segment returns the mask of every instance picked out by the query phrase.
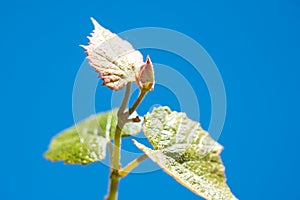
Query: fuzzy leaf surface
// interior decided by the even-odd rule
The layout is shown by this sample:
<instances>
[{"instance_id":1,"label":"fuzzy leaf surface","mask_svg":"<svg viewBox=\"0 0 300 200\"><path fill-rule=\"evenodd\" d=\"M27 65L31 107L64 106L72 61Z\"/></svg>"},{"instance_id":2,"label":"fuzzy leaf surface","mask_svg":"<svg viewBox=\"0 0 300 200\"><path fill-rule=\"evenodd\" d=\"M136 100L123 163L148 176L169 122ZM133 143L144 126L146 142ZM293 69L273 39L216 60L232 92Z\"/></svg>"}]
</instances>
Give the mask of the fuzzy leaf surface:
<instances>
[{"instance_id":1,"label":"fuzzy leaf surface","mask_svg":"<svg viewBox=\"0 0 300 200\"><path fill-rule=\"evenodd\" d=\"M143 130L146 136L154 148L153 150L134 140L135 145L140 149L151 159L160 166L163 170L174 178L181 184L200 196L208 200L233 200L237 199L232 193L226 183L225 170L220 157L220 152L222 151L223 147L211 138L207 132L203 130L198 122L193 121L187 117L185 113L173 112L167 107L160 107L153 110L153 111L145 116Z\"/></svg>"},{"instance_id":2,"label":"fuzzy leaf surface","mask_svg":"<svg viewBox=\"0 0 300 200\"><path fill-rule=\"evenodd\" d=\"M96 115L93 115L79 123L75 126L73 126L63 131L53 138L49 146L48 151L43 155L48 159L52 161L63 161L67 164L82 164L84 165L103 160L106 155L106 148L107 144L114 136L115 131L117 123L117 109L108 112L100 113ZM122 132L122 136L127 136L134 135L140 132L142 124L142 122L136 123L130 122L125 125ZM138 114L135 112L130 116L134 117Z\"/></svg>"},{"instance_id":3,"label":"fuzzy leaf surface","mask_svg":"<svg viewBox=\"0 0 300 200\"><path fill-rule=\"evenodd\" d=\"M95 19L91 18L94 25L94 29L89 38L88 36L89 42L88 46L81 45L85 50L87 54L87 58L91 66L99 73L99 77L103 79L103 85L105 85L111 89L117 91L121 89L129 82L134 82L136 74L139 72L140 67L144 64L142 55L139 51L135 50L131 44L127 41L122 39L117 35L113 33L99 24Z\"/></svg>"}]
</instances>

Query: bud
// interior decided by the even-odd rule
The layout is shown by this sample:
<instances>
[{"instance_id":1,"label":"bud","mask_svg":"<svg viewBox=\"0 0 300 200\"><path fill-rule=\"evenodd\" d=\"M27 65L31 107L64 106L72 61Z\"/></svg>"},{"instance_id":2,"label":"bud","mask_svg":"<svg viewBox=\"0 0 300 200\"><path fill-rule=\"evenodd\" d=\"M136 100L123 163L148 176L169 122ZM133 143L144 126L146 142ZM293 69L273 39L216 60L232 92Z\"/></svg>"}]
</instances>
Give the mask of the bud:
<instances>
[{"instance_id":1,"label":"bud","mask_svg":"<svg viewBox=\"0 0 300 200\"><path fill-rule=\"evenodd\" d=\"M154 88L154 82L155 84L154 77L154 72L152 63L149 56L147 56L146 63L142 65L138 74L136 77L136 81L138 85L141 90L152 91Z\"/></svg>"}]
</instances>

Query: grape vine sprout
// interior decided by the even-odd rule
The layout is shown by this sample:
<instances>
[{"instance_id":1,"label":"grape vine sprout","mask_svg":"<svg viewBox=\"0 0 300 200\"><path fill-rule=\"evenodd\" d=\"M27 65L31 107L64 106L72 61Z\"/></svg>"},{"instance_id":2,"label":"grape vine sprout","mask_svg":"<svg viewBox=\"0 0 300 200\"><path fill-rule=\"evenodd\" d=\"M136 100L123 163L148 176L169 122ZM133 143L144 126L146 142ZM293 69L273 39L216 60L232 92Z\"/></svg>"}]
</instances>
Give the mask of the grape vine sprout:
<instances>
[{"instance_id":1,"label":"grape vine sprout","mask_svg":"<svg viewBox=\"0 0 300 200\"><path fill-rule=\"evenodd\" d=\"M136 110L142 101L149 92L155 92L155 75L153 65L149 55L146 58L127 41L101 26L96 20L92 18L94 29L90 36L88 45L81 45L85 51L89 63L103 81L102 85L116 92L125 90L124 96L119 108L93 115L79 123L63 131L53 138L47 151L44 155L46 159L53 161L63 161L67 164L79 164L86 165L104 160L107 152L110 163L110 170L108 188L108 192L104 199L109 200L118 200L118 188L120 179L124 178L144 160L149 159L155 163L165 172L174 178L177 182L203 198L209 200L232 200L236 199L226 182L225 169L220 157L223 147L216 141L201 127L200 123L192 120L183 112L172 111L169 107L165 106L156 107L144 116L139 116ZM147 146L134 139L132 144L144 153L122 168L121 158L122 138L136 135L142 131L149 141L152 147ZM140 91L138 96L132 105L128 105L132 83L137 85Z\"/></svg>"}]
</instances>

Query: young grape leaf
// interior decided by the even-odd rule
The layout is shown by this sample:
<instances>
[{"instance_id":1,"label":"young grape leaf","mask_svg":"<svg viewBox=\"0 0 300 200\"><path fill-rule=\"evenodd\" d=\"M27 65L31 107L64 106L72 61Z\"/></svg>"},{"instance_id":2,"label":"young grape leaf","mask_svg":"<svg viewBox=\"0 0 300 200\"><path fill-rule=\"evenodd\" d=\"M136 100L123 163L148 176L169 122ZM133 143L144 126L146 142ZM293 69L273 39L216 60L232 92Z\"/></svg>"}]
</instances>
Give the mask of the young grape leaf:
<instances>
[{"instance_id":1,"label":"young grape leaf","mask_svg":"<svg viewBox=\"0 0 300 200\"><path fill-rule=\"evenodd\" d=\"M87 57L91 66L93 66L99 74L99 78L103 78L103 85L107 86L111 89L117 91L121 89L129 82L135 81L135 76L139 71L140 67L144 64L142 55L139 51L135 50L129 42L120 38L119 36L111 32L100 25L95 19L91 18L94 25L94 29L89 38L89 45L85 46L81 45L85 50L87 54Z\"/></svg>"},{"instance_id":2,"label":"young grape leaf","mask_svg":"<svg viewBox=\"0 0 300 200\"><path fill-rule=\"evenodd\" d=\"M168 107L161 107L153 109L152 113L148 113L145 117L144 121L143 130L145 134L155 150L150 149L134 140L135 145L140 149L151 159L156 163L167 173L176 179L181 184L200 196L208 200L233 200L237 199L231 192L226 183L226 178L224 173L225 169L219 155L223 147L211 138L208 133L201 128L200 124L189 119L185 113L172 112Z\"/></svg>"},{"instance_id":3,"label":"young grape leaf","mask_svg":"<svg viewBox=\"0 0 300 200\"><path fill-rule=\"evenodd\" d=\"M105 159L106 153L106 145L114 136L115 131L117 123L117 109L107 112L91 116L75 126L69 128L63 131L53 138L50 145L48 150L44 156L48 159L54 161L58 161L62 160L67 164L82 164L84 165ZM132 122L126 123L124 127L123 126L122 136L134 135L140 132L142 124L142 120L141 122ZM136 117L138 113L134 112L130 117Z\"/></svg>"}]
</instances>

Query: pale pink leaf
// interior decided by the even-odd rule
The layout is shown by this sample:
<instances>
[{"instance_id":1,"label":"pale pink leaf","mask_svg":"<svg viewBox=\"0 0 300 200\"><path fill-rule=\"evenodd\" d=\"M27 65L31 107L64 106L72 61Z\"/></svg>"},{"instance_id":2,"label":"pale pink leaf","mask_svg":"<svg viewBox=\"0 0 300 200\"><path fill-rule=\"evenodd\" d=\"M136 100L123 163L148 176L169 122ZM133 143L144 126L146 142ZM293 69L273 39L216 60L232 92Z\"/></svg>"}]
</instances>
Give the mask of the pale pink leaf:
<instances>
[{"instance_id":1,"label":"pale pink leaf","mask_svg":"<svg viewBox=\"0 0 300 200\"><path fill-rule=\"evenodd\" d=\"M122 39L117 35L111 32L100 25L95 19L91 18L94 25L94 29L90 36L88 37L89 41L89 45L85 46L81 45L85 50L87 54L87 58L89 61L90 65L94 67L97 72L99 73L99 77L103 79L103 85L105 85L112 89L117 91L121 89L129 82L135 81L135 76L139 71L140 67L144 64L142 55L139 51L135 50L131 44L127 41Z\"/></svg>"}]
</instances>

